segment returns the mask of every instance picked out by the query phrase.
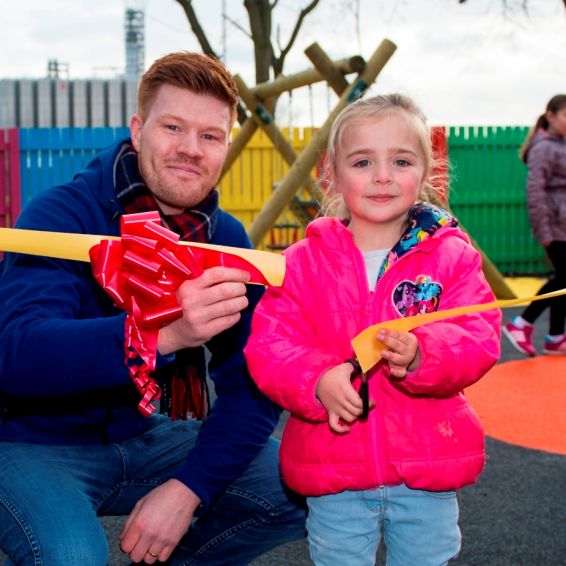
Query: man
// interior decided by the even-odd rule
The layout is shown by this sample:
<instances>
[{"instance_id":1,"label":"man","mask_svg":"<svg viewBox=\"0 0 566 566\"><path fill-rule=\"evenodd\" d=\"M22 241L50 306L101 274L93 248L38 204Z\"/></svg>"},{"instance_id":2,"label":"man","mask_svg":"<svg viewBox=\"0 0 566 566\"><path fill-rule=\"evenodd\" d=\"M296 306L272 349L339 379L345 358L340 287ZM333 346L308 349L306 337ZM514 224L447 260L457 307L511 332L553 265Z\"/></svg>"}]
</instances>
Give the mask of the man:
<instances>
[{"instance_id":1,"label":"man","mask_svg":"<svg viewBox=\"0 0 566 566\"><path fill-rule=\"evenodd\" d=\"M140 399L124 363L125 315L95 281L88 263L7 253L0 282L0 521L0 546L16 565L107 565L109 548L98 515L129 515L120 537L120 546L133 562L211 565L244 564L276 545L304 536L305 510L291 502L278 474L278 443L271 436L280 412L253 387L241 352L248 336L251 314L261 291L258 286L247 287L249 273L235 268L214 267L183 283L176 292L183 316L159 329L157 341L158 372L178 375L190 370L193 379L203 378L204 345L209 353L208 372L214 383L217 398L203 423L196 420L171 420L163 415L143 416L136 407ZM101 153L69 183L42 192L19 216L17 228L119 236L121 215L158 209L162 224L188 240L243 247L251 245L240 222L219 208L215 187L229 148L229 135L234 122L237 93L233 79L219 62L196 53L174 53L157 60L141 79L138 95L138 112L131 120L131 140L121 140Z\"/></svg>"}]
</instances>

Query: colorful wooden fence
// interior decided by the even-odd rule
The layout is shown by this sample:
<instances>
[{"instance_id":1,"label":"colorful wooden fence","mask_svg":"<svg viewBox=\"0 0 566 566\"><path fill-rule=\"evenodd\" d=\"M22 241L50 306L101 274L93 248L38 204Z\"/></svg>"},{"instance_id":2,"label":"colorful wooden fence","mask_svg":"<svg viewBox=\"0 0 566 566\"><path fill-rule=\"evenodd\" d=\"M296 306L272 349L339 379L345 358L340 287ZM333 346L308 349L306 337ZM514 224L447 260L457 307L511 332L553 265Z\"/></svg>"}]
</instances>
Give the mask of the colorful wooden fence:
<instances>
[{"instance_id":1,"label":"colorful wooden fence","mask_svg":"<svg viewBox=\"0 0 566 566\"><path fill-rule=\"evenodd\" d=\"M129 128L25 128L19 130L19 167L21 178L21 205L25 206L36 194L48 187L70 181L75 173L85 166L97 153L117 139L129 135ZM286 174L288 166L279 153L274 151L270 141L259 129L219 184L222 207L235 215L248 227L267 198ZM298 154L308 142L314 131L295 129L284 133ZM296 224L291 214L285 211L278 224ZM295 237L302 237L303 228L297 228ZM268 247L270 242L268 236L263 247ZM0 195L6 192L0 183Z\"/></svg>"},{"instance_id":2,"label":"colorful wooden fence","mask_svg":"<svg viewBox=\"0 0 566 566\"><path fill-rule=\"evenodd\" d=\"M486 128L461 127L448 129L448 156L450 164L450 204L452 209L486 254L504 275L544 274L548 271L543 252L531 233L526 212L524 187L527 168L518 159L518 149L528 128ZM0 130L0 225L12 226L21 205L25 205L38 192L52 185L69 181L78 170L86 165L96 153L120 136L128 135L128 128L31 128L15 130ZM287 172L288 166L263 133L258 131L220 183L221 205L249 226L268 197ZM302 237L302 228L296 229L296 218L287 210L276 223L289 234L280 234L281 239ZM313 134L313 129L294 129L285 133L297 154L305 147ZM270 244L269 236L264 242L264 248Z\"/></svg>"}]
</instances>

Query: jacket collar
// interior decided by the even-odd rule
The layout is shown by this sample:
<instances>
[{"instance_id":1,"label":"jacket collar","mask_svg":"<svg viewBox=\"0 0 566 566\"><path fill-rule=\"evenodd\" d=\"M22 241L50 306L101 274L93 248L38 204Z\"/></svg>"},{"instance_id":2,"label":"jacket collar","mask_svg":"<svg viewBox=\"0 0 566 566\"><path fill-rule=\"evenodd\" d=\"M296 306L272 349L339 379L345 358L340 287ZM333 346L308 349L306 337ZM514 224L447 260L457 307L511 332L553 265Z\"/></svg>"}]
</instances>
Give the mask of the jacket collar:
<instances>
[{"instance_id":1,"label":"jacket collar","mask_svg":"<svg viewBox=\"0 0 566 566\"><path fill-rule=\"evenodd\" d=\"M439 230L443 233L447 229L456 227L458 224L457 220L444 210L428 203L417 203L409 210L407 228L399 240L393 247L388 254L380 269L379 278L402 256L409 252L418 245L435 236ZM312 222L307 228L306 236L310 238L319 238L323 240L325 245L334 249L348 251L354 244L352 235L347 228L347 221L331 217L322 217Z\"/></svg>"},{"instance_id":2,"label":"jacket collar","mask_svg":"<svg viewBox=\"0 0 566 566\"><path fill-rule=\"evenodd\" d=\"M394 262L421 243L430 238L442 227L456 227L459 222L444 210L427 203L418 203L409 210L409 219L407 228L401 238L390 251L381 266L378 279L389 269Z\"/></svg>"}]
</instances>

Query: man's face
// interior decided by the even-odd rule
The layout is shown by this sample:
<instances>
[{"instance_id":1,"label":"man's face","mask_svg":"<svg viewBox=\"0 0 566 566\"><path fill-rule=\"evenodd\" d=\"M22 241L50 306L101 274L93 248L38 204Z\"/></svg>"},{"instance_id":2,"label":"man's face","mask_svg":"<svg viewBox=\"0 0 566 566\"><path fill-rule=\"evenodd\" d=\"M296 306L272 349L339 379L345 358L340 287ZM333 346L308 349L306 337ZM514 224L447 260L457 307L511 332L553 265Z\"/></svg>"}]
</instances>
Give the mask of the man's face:
<instances>
[{"instance_id":1,"label":"man's face","mask_svg":"<svg viewBox=\"0 0 566 566\"><path fill-rule=\"evenodd\" d=\"M144 121L137 115L133 115L130 126L133 146L138 153L140 171L145 182L166 214L175 214L200 203L217 183L228 152L231 124L231 111L228 104L208 94L198 94L189 90L165 84L160 87Z\"/></svg>"}]
</instances>

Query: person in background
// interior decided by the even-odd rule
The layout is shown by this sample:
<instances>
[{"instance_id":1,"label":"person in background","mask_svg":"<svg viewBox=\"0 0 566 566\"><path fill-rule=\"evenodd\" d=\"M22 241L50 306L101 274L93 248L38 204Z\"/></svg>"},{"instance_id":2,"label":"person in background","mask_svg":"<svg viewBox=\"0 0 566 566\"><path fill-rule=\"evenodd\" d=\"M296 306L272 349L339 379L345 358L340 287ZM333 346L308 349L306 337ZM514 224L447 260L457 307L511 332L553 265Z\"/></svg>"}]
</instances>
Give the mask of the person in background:
<instances>
[{"instance_id":1,"label":"person in background","mask_svg":"<svg viewBox=\"0 0 566 566\"><path fill-rule=\"evenodd\" d=\"M553 274L536 294L540 295L566 288L566 94L557 94L550 99L544 112L538 119L528 135L520 150L520 156L528 168L526 191L527 208L530 222L534 235L544 248L554 270ZM545 310L549 308L549 328L544 342L543 353L550 355L566 355L566 337L564 333L566 317L566 298L562 296L533 302L526 307L522 313L503 326L503 333L517 350L529 356L536 356L536 351L533 343L534 323Z\"/></svg>"},{"instance_id":2,"label":"person in background","mask_svg":"<svg viewBox=\"0 0 566 566\"><path fill-rule=\"evenodd\" d=\"M311 556L317 566L367 566L375 564L377 547L383 534L389 566L440 566L458 554L460 547L456 490L475 481L484 467L484 434L479 419L463 395L463 389L480 379L499 359L501 313L496 309L439 321L404 332L382 328L376 337L384 346L381 359L367 374L370 408L366 418L360 387L360 368L350 341L365 328L378 322L471 304L490 302L495 298L482 272L481 258L450 213L427 202L434 197L433 162L430 135L424 116L412 100L397 93L358 101L345 108L332 126L327 148L329 193L325 216L310 223L304 240L286 249L286 275L282 288L269 288L253 314L251 335L245 350L250 373L262 391L291 413L283 434L281 456L283 479L294 490L307 496L308 510L307 529Z\"/></svg>"},{"instance_id":3,"label":"person in background","mask_svg":"<svg viewBox=\"0 0 566 566\"><path fill-rule=\"evenodd\" d=\"M190 388L202 393L207 372L214 384L216 399L204 420L201 394L194 397L175 421L163 414L143 415L136 408L140 399L124 361L125 315L95 280L89 263L7 253L0 281L0 549L9 556L7 564L57 566L109 564L108 542L98 516L129 514L120 537L121 548L133 562L205 565L241 565L281 543L305 536L305 509L292 498L279 477L278 442L271 436L281 411L256 388L248 373L243 354L253 309L262 293L261 286L248 286L249 273L237 268L211 267L176 290L183 316L159 329L157 341L157 372L188 380ZM140 80L137 114L131 118L131 139L123 139L104 150L70 182L41 192L21 213L16 228L119 236L121 216L157 210L162 224L186 240L247 248L252 246L241 223L219 208L216 185L228 151L238 97L234 81L222 63L198 53L178 52L157 59Z\"/></svg>"}]
</instances>

